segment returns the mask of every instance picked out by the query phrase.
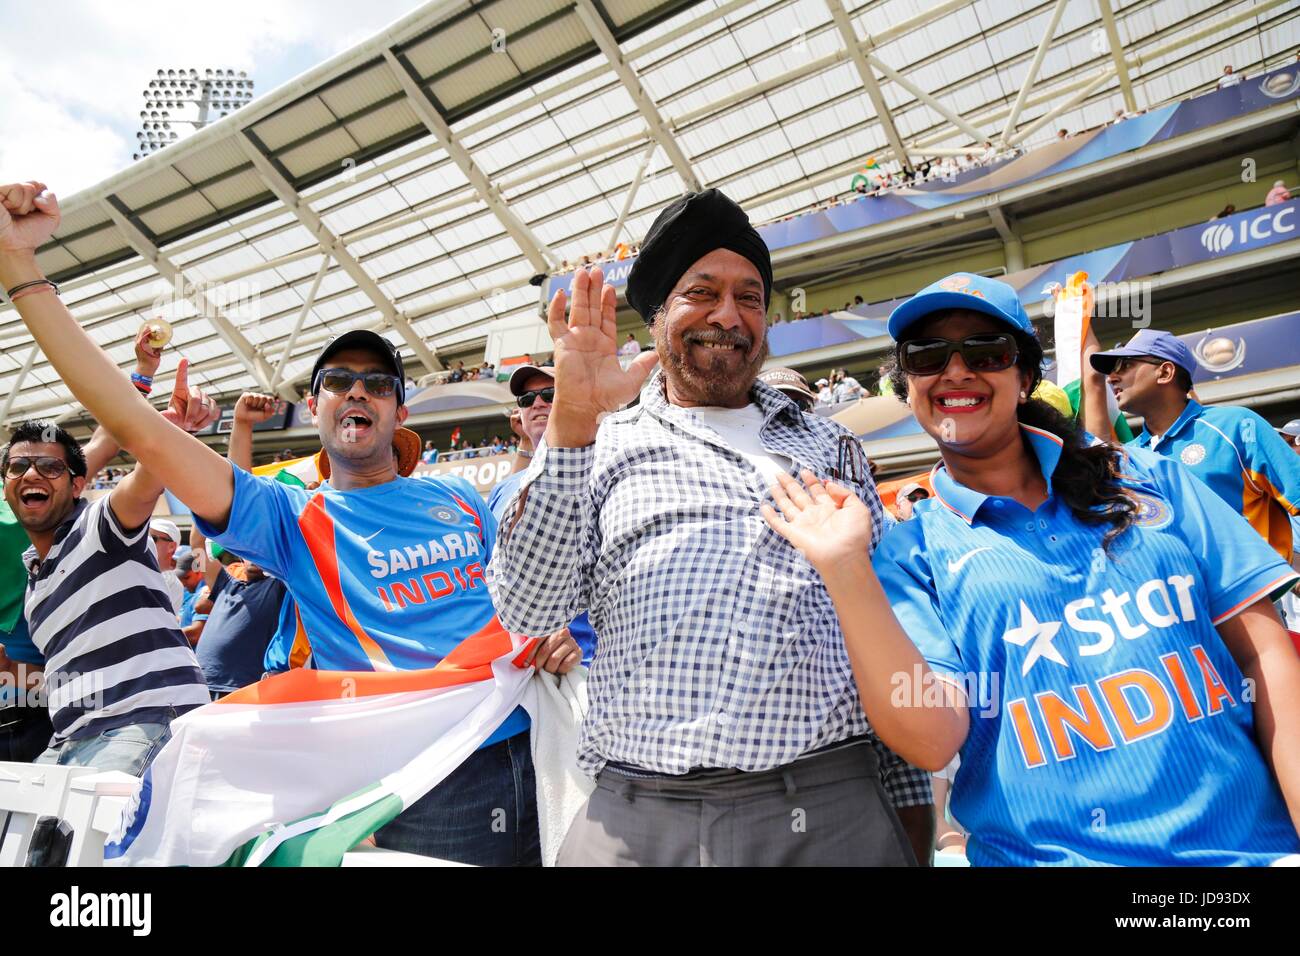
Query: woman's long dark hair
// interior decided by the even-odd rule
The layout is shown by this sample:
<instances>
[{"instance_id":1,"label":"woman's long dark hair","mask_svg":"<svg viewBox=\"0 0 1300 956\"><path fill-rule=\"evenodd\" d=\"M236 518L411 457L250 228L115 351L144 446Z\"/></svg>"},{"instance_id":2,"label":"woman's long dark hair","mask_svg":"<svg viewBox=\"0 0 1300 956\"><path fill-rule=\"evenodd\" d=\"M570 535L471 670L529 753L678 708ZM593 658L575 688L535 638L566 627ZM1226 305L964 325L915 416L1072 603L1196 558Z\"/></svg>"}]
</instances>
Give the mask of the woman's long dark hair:
<instances>
[{"instance_id":1,"label":"woman's long dark hair","mask_svg":"<svg viewBox=\"0 0 1300 956\"><path fill-rule=\"evenodd\" d=\"M1062 454L1052 477L1053 491L1065 502L1077 519L1088 525L1110 525L1103 537L1103 549L1109 554L1111 543L1133 524L1138 510L1136 502L1124 492L1118 477L1118 450L1107 444L1090 445L1085 443L1084 432L1077 422L1067 418L1046 402L1032 398L1018 407L1017 418L1020 423L1052 433L1062 440ZM1028 394L1032 395L1042 379L1043 350L1036 337L1016 331L1014 335L1018 346L1017 368L1029 375ZM907 402L907 375L895 360L889 368L882 370L900 401Z\"/></svg>"}]
</instances>

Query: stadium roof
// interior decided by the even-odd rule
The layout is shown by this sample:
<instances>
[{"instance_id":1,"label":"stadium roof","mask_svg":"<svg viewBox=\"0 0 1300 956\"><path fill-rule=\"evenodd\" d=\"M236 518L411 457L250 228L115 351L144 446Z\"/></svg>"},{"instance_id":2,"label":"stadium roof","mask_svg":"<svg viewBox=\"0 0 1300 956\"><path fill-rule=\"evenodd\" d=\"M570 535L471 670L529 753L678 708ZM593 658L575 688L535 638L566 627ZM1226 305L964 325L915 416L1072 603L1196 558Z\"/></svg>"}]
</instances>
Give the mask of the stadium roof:
<instances>
[{"instance_id":1,"label":"stadium roof","mask_svg":"<svg viewBox=\"0 0 1300 956\"><path fill-rule=\"evenodd\" d=\"M401 345L412 374L441 367L440 353L480 341L494 321L513 326L539 308L531 277L642 235L657 210L685 190L717 185L744 205L756 223L778 218L838 191L869 156L917 159L965 150L986 139L1033 147L1062 127L1077 131L1104 123L1120 108L1147 108L1211 88L1227 62L1248 73L1276 64L1300 42L1300 11L1292 0L1048 0L1044 2L888 0L560 0L437 0L235 113L63 202L64 223L38 258L86 329L126 369L139 324L161 314L175 324L174 348L191 359L191 379L219 396L255 388L293 397L322 342L343 329L368 324ZM0 421L77 415L78 406L7 305L0 313Z\"/></svg>"}]
</instances>

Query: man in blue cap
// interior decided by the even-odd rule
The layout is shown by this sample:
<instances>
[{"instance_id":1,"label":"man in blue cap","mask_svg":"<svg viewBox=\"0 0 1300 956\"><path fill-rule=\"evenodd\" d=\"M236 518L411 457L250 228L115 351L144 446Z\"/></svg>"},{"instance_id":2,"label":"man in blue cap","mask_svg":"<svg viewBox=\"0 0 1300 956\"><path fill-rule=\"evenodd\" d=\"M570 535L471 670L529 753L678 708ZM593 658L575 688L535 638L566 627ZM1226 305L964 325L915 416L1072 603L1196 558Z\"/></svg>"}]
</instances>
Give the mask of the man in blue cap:
<instances>
[{"instance_id":1,"label":"man in blue cap","mask_svg":"<svg viewBox=\"0 0 1300 956\"><path fill-rule=\"evenodd\" d=\"M1131 443L1180 461L1245 518L1285 560L1291 560L1293 540L1290 516L1300 515L1300 461L1266 420L1248 408L1223 405L1206 408L1189 395L1195 361L1187 346L1169 332L1143 328L1123 347L1091 355L1092 368L1104 375L1122 411L1143 417L1145 429Z\"/></svg>"}]
</instances>

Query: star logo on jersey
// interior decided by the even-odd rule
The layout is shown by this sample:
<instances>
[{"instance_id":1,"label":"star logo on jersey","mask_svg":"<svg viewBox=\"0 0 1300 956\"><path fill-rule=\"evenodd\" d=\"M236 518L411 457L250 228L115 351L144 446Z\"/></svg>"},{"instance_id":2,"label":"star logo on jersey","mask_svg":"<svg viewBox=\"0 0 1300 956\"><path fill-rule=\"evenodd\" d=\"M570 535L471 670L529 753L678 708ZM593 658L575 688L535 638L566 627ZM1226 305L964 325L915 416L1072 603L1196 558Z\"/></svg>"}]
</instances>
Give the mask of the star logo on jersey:
<instances>
[{"instance_id":1,"label":"star logo on jersey","mask_svg":"<svg viewBox=\"0 0 1300 956\"><path fill-rule=\"evenodd\" d=\"M1183 464L1190 466L1194 466L1199 464L1204 461L1207 453L1205 447L1199 443L1193 443L1184 447L1181 451L1179 456Z\"/></svg>"},{"instance_id":2,"label":"star logo on jersey","mask_svg":"<svg viewBox=\"0 0 1300 956\"><path fill-rule=\"evenodd\" d=\"M444 506L436 506L430 509L429 514L436 519L443 522L451 524L457 524L460 520L460 513L450 507Z\"/></svg>"},{"instance_id":3,"label":"star logo on jersey","mask_svg":"<svg viewBox=\"0 0 1300 956\"><path fill-rule=\"evenodd\" d=\"M1006 630L1003 636L1004 640L1022 648L1029 644L1029 648L1022 665L1022 676L1027 675L1039 658L1045 658L1064 666L1069 666L1052 643L1062 625L1060 621L1039 622L1022 598L1020 602L1020 626Z\"/></svg>"}]
</instances>

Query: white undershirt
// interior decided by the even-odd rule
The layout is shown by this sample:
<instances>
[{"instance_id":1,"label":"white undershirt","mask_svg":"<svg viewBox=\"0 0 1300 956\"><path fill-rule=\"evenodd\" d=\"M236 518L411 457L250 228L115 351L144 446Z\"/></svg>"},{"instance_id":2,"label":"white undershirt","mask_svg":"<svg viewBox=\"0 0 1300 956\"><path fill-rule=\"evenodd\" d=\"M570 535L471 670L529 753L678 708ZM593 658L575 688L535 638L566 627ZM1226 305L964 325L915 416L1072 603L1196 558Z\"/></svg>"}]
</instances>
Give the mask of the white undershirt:
<instances>
[{"instance_id":1,"label":"white undershirt","mask_svg":"<svg viewBox=\"0 0 1300 956\"><path fill-rule=\"evenodd\" d=\"M792 462L789 457L767 451L760 441L760 431L765 419L763 411L756 405L751 403L741 408L730 408L710 406L694 407L689 409L699 420L718 435L726 445L744 457L760 475L766 485L776 484L778 473L787 475Z\"/></svg>"}]
</instances>

